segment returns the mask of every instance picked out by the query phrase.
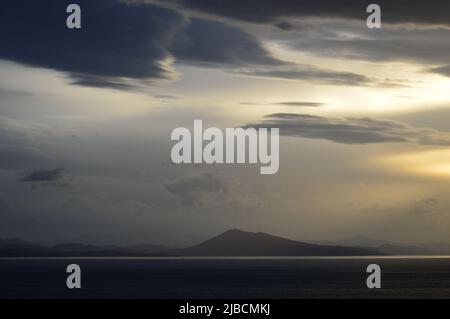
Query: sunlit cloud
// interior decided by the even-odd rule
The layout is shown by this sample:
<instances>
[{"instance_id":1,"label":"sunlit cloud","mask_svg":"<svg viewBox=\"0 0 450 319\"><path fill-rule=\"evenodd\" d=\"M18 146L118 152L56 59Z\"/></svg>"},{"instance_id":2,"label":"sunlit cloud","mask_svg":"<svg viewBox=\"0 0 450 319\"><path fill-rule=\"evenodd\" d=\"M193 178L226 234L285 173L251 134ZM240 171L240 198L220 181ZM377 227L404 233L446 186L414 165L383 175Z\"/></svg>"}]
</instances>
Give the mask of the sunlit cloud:
<instances>
[{"instance_id":1,"label":"sunlit cloud","mask_svg":"<svg viewBox=\"0 0 450 319\"><path fill-rule=\"evenodd\" d=\"M418 175L448 179L450 176L450 150L446 149L437 149L433 150L426 150L415 152L411 152L399 154L381 156L376 159L376 162L396 172L404 174L409 174Z\"/></svg>"}]
</instances>

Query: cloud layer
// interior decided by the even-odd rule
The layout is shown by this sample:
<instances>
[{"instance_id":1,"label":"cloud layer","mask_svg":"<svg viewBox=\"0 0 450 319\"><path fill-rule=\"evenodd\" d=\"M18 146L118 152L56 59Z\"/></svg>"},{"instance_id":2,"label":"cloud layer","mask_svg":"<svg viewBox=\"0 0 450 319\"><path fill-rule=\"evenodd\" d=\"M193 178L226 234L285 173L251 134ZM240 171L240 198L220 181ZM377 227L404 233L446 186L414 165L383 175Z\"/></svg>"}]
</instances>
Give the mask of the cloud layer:
<instances>
[{"instance_id":1,"label":"cloud layer","mask_svg":"<svg viewBox=\"0 0 450 319\"><path fill-rule=\"evenodd\" d=\"M285 65L287 63L273 57L269 53L254 36L236 27L233 27L223 23L201 19L192 19L186 29L174 39L173 45L170 48L171 52L183 62L208 66L239 67L253 65L263 65L270 66Z\"/></svg>"},{"instance_id":2,"label":"cloud layer","mask_svg":"<svg viewBox=\"0 0 450 319\"><path fill-rule=\"evenodd\" d=\"M46 182L51 181L51 182L60 180L62 177L65 170L64 168L54 168L56 169L45 170L47 169L42 169L29 172L19 179L18 180L22 182Z\"/></svg>"},{"instance_id":3,"label":"cloud layer","mask_svg":"<svg viewBox=\"0 0 450 319\"><path fill-rule=\"evenodd\" d=\"M272 55L264 46L257 36L239 27L224 22L189 16L172 8L159 6L148 2L128 2L116 0L78 1L82 11L82 29L70 30L65 25L65 9L70 1L42 0L38 6L24 0L15 1L9 0L2 4L3 9L0 13L0 33L3 42L0 48L0 58L28 65L53 69L68 74L73 84L102 88L109 88L127 90L156 82L176 79L178 75L174 67L175 63L187 64L225 69L240 74L274 79L305 80L328 85L371 85L375 80L359 74L324 69L305 64L300 64L284 61Z\"/></svg>"},{"instance_id":4,"label":"cloud layer","mask_svg":"<svg viewBox=\"0 0 450 319\"><path fill-rule=\"evenodd\" d=\"M269 0L249 0L245 1L237 0L230 0L226 1L218 0L167 0L159 2L167 2L202 12L245 21L260 23L273 23L288 17L314 17L331 18L358 19L365 20L367 16L365 8L374 1L348 0L344 1L326 0L322 1L308 0L281 0L277 1ZM450 3L445 0L437 0L432 2L420 1L413 2L406 0L378 0L376 3L382 7L383 19L388 22L397 23L403 23L408 22L430 24L449 24Z\"/></svg>"},{"instance_id":5,"label":"cloud layer","mask_svg":"<svg viewBox=\"0 0 450 319\"><path fill-rule=\"evenodd\" d=\"M91 1L81 0L77 2L82 9L82 28L78 30L70 30L65 26L66 8L70 1L43 0L36 4L31 1L3 1L0 16L0 31L2 42L0 49L0 57L25 64L49 68L67 72L75 77L75 82L82 84L102 83L106 86L111 78L121 77L139 79L166 79L172 76L168 63L170 55L166 48L174 33L186 22L185 18L173 10L161 8L153 5L128 5L122 2L105 0Z\"/></svg>"},{"instance_id":6,"label":"cloud layer","mask_svg":"<svg viewBox=\"0 0 450 319\"><path fill-rule=\"evenodd\" d=\"M279 65L284 63L271 56L255 37L240 29L228 26L224 23L199 19L189 19L177 11L150 4L140 4L114 0L78 1L82 11L82 29L70 30L65 26L66 6L71 2L67 1L44 0L35 5L29 1L3 1L0 16L0 34L3 42L0 48L0 58L34 66L49 68L68 73L75 84L97 87L109 87L119 89L128 89L134 85L125 80L169 80L177 77L172 65L175 58L185 62L218 66Z\"/></svg>"},{"instance_id":7,"label":"cloud layer","mask_svg":"<svg viewBox=\"0 0 450 319\"><path fill-rule=\"evenodd\" d=\"M256 127L279 128L282 135L316 139L322 139L345 144L363 144L393 142L409 142L424 145L450 145L450 134L441 132L428 128L416 128L404 123L388 120L382 120L367 118L331 118L313 115L303 114L283 113L269 114L260 122L246 125L246 127Z\"/></svg>"},{"instance_id":8,"label":"cloud layer","mask_svg":"<svg viewBox=\"0 0 450 319\"><path fill-rule=\"evenodd\" d=\"M241 184L237 178L219 172L209 171L204 172L200 172L179 178L170 182L165 185L166 189L173 195L177 196L183 205L192 206L207 206L211 207L218 206L222 208L237 209L247 209L254 208L256 203L252 199L252 194Z\"/></svg>"},{"instance_id":9,"label":"cloud layer","mask_svg":"<svg viewBox=\"0 0 450 319\"><path fill-rule=\"evenodd\" d=\"M352 72L336 71L325 69L315 67L311 65L293 65L288 68L285 67L260 69L256 68L240 70L236 72L243 75L274 79L306 81L318 84L354 86L375 85L377 84L378 80L370 78L366 76ZM378 84L383 85L383 82Z\"/></svg>"}]
</instances>

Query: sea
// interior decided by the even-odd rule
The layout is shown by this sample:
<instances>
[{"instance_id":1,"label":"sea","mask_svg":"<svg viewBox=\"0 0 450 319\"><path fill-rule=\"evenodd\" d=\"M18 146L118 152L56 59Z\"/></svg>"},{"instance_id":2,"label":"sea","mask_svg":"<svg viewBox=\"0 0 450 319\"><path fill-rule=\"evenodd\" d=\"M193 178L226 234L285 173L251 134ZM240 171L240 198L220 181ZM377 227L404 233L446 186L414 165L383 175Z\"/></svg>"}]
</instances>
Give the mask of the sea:
<instances>
[{"instance_id":1,"label":"sea","mask_svg":"<svg viewBox=\"0 0 450 319\"><path fill-rule=\"evenodd\" d=\"M84 298L103 299L107 298L172 299L318 299L341 298L349 299L384 298L450 298L450 256L422 256L368 257L353 257L235 258L0 258L0 299L43 298ZM66 284L67 268L69 264L78 264L81 269L81 289L68 289ZM369 275L366 271L369 264L378 264L381 269L381 288L367 289L366 280Z\"/></svg>"}]
</instances>

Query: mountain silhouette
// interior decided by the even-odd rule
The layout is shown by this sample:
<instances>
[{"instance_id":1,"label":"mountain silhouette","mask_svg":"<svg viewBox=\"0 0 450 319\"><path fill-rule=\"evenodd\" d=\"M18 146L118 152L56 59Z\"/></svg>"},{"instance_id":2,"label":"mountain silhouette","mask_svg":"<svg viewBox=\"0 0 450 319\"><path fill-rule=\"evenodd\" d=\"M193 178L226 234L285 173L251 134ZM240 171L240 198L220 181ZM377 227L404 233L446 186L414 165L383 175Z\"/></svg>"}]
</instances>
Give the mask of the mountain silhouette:
<instances>
[{"instance_id":1,"label":"mountain silhouette","mask_svg":"<svg viewBox=\"0 0 450 319\"><path fill-rule=\"evenodd\" d=\"M293 240L261 232L249 232L233 229L193 246L185 248L169 248L158 245L145 244L130 246L99 246L74 243L69 243L52 246L45 246L33 244L19 239L0 239L0 257L122 257L155 257L159 256L202 257L212 257L279 256L356 256L379 255L400 255L439 254L439 251L429 251L412 246L386 244L375 247L369 247L324 243L310 243Z\"/></svg>"},{"instance_id":2,"label":"mountain silhouette","mask_svg":"<svg viewBox=\"0 0 450 319\"><path fill-rule=\"evenodd\" d=\"M339 256L362 255L378 255L381 253L375 250L367 248L323 245L300 242L260 232L254 233L233 229L225 232L218 236L197 245L184 249L178 250L178 254L184 256Z\"/></svg>"}]
</instances>

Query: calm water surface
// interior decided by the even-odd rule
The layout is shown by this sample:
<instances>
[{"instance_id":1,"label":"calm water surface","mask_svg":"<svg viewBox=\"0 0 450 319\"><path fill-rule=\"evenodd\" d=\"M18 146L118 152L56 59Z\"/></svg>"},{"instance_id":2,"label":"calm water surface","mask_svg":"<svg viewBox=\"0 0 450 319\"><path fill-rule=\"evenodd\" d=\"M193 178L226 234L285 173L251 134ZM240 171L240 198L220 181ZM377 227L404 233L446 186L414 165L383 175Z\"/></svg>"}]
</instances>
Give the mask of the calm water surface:
<instances>
[{"instance_id":1,"label":"calm water surface","mask_svg":"<svg viewBox=\"0 0 450 319\"><path fill-rule=\"evenodd\" d=\"M443 256L431 257L406 257L400 257L302 258L97 258L0 258L0 298L188 298L450 298L450 257ZM370 290L366 288L366 266L372 263L380 264L382 271L382 288ZM82 288L72 290L66 289L66 266L72 263L80 265L82 272Z\"/></svg>"}]
</instances>

